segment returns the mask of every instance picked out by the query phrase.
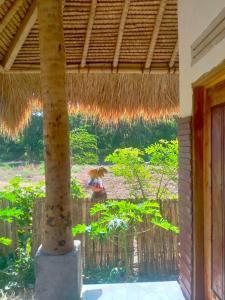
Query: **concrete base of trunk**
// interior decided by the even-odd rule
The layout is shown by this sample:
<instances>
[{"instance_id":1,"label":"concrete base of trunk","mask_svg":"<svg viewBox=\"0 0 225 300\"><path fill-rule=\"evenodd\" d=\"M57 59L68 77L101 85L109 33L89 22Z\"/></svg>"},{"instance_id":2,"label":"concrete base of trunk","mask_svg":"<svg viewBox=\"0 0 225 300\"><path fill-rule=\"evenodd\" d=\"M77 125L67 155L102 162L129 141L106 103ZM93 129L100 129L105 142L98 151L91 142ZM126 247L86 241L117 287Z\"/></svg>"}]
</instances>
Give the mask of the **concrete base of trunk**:
<instances>
[{"instance_id":1,"label":"concrete base of trunk","mask_svg":"<svg viewBox=\"0 0 225 300\"><path fill-rule=\"evenodd\" d=\"M35 259L36 274L35 293L35 300L80 300L81 295L82 283L82 274L81 251L81 246L80 241L75 241L74 245L74 249L70 252L64 255L54 256L43 253L41 245L37 253Z\"/></svg>"}]
</instances>

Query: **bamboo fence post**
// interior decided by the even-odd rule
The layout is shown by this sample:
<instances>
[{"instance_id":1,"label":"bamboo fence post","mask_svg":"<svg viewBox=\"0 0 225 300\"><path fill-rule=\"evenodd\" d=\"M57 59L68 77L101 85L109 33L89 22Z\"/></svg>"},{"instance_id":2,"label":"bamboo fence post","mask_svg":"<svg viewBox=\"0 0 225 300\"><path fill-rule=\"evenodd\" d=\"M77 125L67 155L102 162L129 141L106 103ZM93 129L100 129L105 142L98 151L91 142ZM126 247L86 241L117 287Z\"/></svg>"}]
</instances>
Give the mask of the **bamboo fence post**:
<instances>
[{"instance_id":1,"label":"bamboo fence post","mask_svg":"<svg viewBox=\"0 0 225 300\"><path fill-rule=\"evenodd\" d=\"M44 253L55 255L65 254L73 249L73 240L71 230L71 210L70 187L70 164L68 114L65 84L66 62L64 44L62 17L62 4L60 0L39 0L38 5L39 31L41 67L41 85L43 102L44 122L45 165L46 197L43 225L44 229L42 244Z\"/></svg>"}]
</instances>

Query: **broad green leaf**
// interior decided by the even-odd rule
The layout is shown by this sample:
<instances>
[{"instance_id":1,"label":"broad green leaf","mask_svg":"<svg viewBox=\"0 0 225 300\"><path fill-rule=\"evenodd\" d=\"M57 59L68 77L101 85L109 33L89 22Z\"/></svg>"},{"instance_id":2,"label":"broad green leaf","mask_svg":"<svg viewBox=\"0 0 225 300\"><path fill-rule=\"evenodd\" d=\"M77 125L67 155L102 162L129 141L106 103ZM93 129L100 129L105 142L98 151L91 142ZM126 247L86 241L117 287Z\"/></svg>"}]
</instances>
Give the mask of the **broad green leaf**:
<instances>
[{"instance_id":1,"label":"broad green leaf","mask_svg":"<svg viewBox=\"0 0 225 300\"><path fill-rule=\"evenodd\" d=\"M8 238L4 237L0 237L0 244L1 244L5 246L9 246L12 242L12 240Z\"/></svg>"},{"instance_id":2,"label":"broad green leaf","mask_svg":"<svg viewBox=\"0 0 225 300\"><path fill-rule=\"evenodd\" d=\"M72 232L73 236L76 236L78 234L85 233L86 231L87 226L84 224L80 224L76 225L76 226L72 228Z\"/></svg>"}]
</instances>

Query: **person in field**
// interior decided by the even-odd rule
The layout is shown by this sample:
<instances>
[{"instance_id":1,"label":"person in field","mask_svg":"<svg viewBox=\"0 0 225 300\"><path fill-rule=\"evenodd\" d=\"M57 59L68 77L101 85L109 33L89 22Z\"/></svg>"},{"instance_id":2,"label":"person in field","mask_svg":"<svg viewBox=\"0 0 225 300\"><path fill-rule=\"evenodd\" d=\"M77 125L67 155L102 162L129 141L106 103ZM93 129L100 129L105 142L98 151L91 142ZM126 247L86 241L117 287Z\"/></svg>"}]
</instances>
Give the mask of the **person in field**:
<instances>
[{"instance_id":1,"label":"person in field","mask_svg":"<svg viewBox=\"0 0 225 300\"><path fill-rule=\"evenodd\" d=\"M108 172L106 168L102 167L98 167L100 168L97 168L89 170L88 174L90 178L88 182L88 187L90 187L92 191L92 193L91 200L100 201L105 201L107 198L107 194L103 184L103 180L102 179L105 175Z\"/></svg>"}]
</instances>

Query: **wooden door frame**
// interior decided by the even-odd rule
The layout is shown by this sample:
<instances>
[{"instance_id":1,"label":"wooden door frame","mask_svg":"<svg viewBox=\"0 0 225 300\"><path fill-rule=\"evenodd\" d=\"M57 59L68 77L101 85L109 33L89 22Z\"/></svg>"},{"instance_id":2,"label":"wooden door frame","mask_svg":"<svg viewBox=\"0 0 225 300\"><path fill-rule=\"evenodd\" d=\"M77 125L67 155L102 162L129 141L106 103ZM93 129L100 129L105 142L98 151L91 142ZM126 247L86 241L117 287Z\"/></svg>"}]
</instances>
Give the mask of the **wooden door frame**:
<instances>
[{"instance_id":1,"label":"wooden door frame","mask_svg":"<svg viewBox=\"0 0 225 300\"><path fill-rule=\"evenodd\" d=\"M204 139L204 114L205 92L205 88L201 86L193 88L193 126L192 130L193 134L193 153L192 157L193 167L193 300L205 300L204 287L204 238L203 234L204 230L204 213L203 188L204 184L203 179L203 167L204 161L203 157Z\"/></svg>"},{"instance_id":2,"label":"wooden door frame","mask_svg":"<svg viewBox=\"0 0 225 300\"><path fill-rule=\"evenodd\" d=\"M218 104L221 104L219 94L215 102L211 103L210 95L209 91L217 90L221 83L225 86L225 64L223 64L196 82L193 86L193 161L192 159L193 167L193 300L212 300L211 287L211 107Z\"/></svg>"}]
</instances>

